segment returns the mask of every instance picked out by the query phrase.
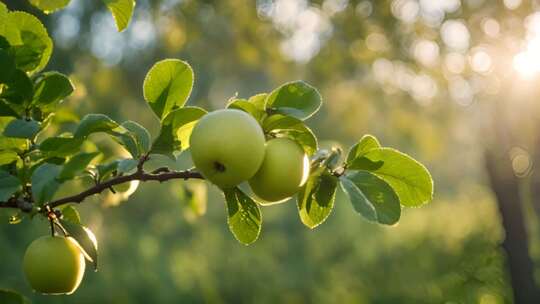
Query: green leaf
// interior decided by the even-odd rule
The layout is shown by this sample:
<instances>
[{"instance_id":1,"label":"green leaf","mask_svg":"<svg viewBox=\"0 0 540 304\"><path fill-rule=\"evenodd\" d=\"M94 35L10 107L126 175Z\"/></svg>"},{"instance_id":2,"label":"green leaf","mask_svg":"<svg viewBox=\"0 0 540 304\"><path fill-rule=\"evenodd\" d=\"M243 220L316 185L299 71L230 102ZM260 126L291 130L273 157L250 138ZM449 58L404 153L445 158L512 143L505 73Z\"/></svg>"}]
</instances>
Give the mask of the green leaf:
<instances>
[{"instance_id":1,"label":"green leaf","mask_svg":"<svg viewBox=\"0 0 540 304\"><path fill-rule=\"evenodd\" d=\"M71 237L76 240L80 247L86 259L90 261L93 265L95 270L97 270L98 254L98 247L96 238L92 231L88 228L79 224L67 220L59 219L60 223L67 233Z\"/></svg>"},{"instance_id":2,"label":"green leaf","mask_svg":"<svg viewBox=\"0 0 540 304\"><path fill-rule=\"evenodd\" d=\"M158 137L153 144L151 152L155 154L162 154L174 158L173 151L182 151L189 148L189 138L196 123L199 119L207 113L204 109L196 107L185 107L173 111L163 120L160 133Z\"/></svg>"},{"instance_id":3,"label":"green leaf","mask_svg":"<svg viewBox=\"0 0 540 304\"><path fill-rule=\"evenodd\" d=\"M287 137L294 140L300 144L308 155L313 155L318 149L317 139L313 133L304 123L304 122L296 118L279 114L275 114L266 118L263 123L263 130L267 133L272 133L280 137Z\"/></svg>"},{"instance_id":4,"label":"green leaf","mask_svg":"<svg viewBox=\"0 0 540 304\"><path fill-rule=\"evenodd\" d=\"M9 16L9 11L4 3L0 1L0 38L1 36L0 43L2 49L7 49L11 46L7 38L9 36L16 36L18 31L17 27L11 23Z\"/></svg>"},{"instance_id":5,"label":"green leaf","mask_svg":"<svg viewBox=\"0 0 540 304\"><path fill-rule=\"evenodd\" d=\"M30 302L27 298L17 292L5 289L0 289L0 303L5 304L29 304Z\"/></svg>"},{"instance_id":6,"label":"green leaf","mask_svg":"<svg viewBox=\"0 0 540 304\"><path fill-rule=\"evenodd\" d=\"M143 84L144 97L147 102L159 119L163 121L166 116L174 109L184 106L191 92L193 86L194 76L193 71L189 64L183 61L175 59L165 59L154 64L147 74Z\"/></svg>"},{"instance_id":7,"label":"green leaf","mask_svg":"<svg viewBox=\"0 0 540 304\"><path fill-rule=\"evenodd\" d=\"M11 104L21 105L29 103L32 97L33 93L33 85L30 79L27 74L23 71L16 69L12 76L5 84L6 88L3 89L0 95L4 100Z\"/></svg>"},{"instance_id":8,"label":"green leaf","mask_svg":"<svg viewBox=\"0 0 540 304\"><path fill-rule=\"evenodd\" d=\"M120 32L127 28L128 25L132 16L135 5L135 0L103 0L103 1L111 12L113 16L116 26L119 32Z\"/></svg>"},{"instance_id":9,"label":"green leaf","mask_svg":"<svg viewBox=\"0 0 540 304\"><path fill-rule=\"evenodd\" d=\"M266 99L266 108L282 114L292 116L302 120L304 120L312 116L319 109L322 104L322 97L316 89L310 85L302 81L294 81L283 85L271 92Z\"/></svg>"},{"instance_id":10,"label":"green leaf","mask_svg":"<svg viewBox=\"0 0 540 304\"><path fill-rule=\"evenodd\" d=\"M0 117L20 117L16 111L7 103L4 100L0 99Z\"/></svg>"},{"instance_id":11,"label":"green leaf","mask_svg":"<svg viewBox=\"0 0 540 304\"><path fill-rule=\"evenodd\" d=\"M44 68L47 64L51 55L53 47L52 41L42 23L34 16L24 12L17 11L13 12L9 12L5 29L0 34L7 39L11 46L10 50L13 51L16 59L17 67L22 69L27 72L32 73L36 72Z\"/></svg>"},{"instance_id":12,"label":"green leaf","mask_svg":"<svg viewBox=\"0 0 540 304\"><path fill-rule=\"evenodd\" d=\"M227 108L233 109L237 109L245 112L249 114L254 117L257 121L261 121L265 114L265 112L264 111L259 109L255 104L248 101L244 99L235 99L230 102L227 106Z\"/></svg>"},{"instance_id":13,"label":"green leaf","mask_svg":"<svg viewBox=\"0 0 540 304\"><path fill-rule=\"evenodd\" d=\"M0 49L5 50L9 49L10 47L10 45L6 38L4 36L0 36ZM2 26L2 22L0 22L0 27ZM1 11L0 13L0 17L2 17Z\"/></svg>"},{"instance_id":14,"label":"green leaf","mask_svg":"<svg viewBox=\"0 0 540 304\"><path fill-rule=\"evenodd\" d=\"M300 218L304 225L312 229L324 222L328 217L333 209L338 178L332 175L329 171L324 168L320 168L320 169L312 173L309 177L306 183L298 193L297 202Z\"/></svg>"},{"instance_id":15,"label":"green leaf","mask_svg":"<svg viewBox=\"0 0 540 304\"><path fill-rule=\"evenodd\" d=\"M41 124L34 120L14 119L7 125L3 132L4 136L15 138L33 139L40 130Z\"/></svg>"},{"instance_id":16,"label":"green leaf","mask_svg":"<svg viewBox=\"0 0 540 304\"><path fill-rule=\"evenodd\" d=\"M28 149L28 145L29 147L28 140L24 139L19 139L7 137L0 135L0 147L1 147L6 150L14 150L18 152L22 152Z\"/></svg>"},{"instance_id":17,"label":"green leaf","mask_svg":"<svg viewBox=\"0 0 540 304\"><path fill-rule=\"evenodd\" d=\"M47 72L39 79L35 86L34 94L32 103L39 106L42 105L46 105L60 102L62 100L68 96L74 91L74 87L68 77L60 73L56 72Z\"/></svg>"},{"instance_id":18,"label":"green leaf","mask_svg":"<svg viewBox=\"0 0 540 304\"><path fill-rule=\"evenodd\" d=\"M363 136L358 143L351 147L351 148L348 153L346 162L349 163L353 162L354 159L362 156L367 152L371 150L376 148L380 148L381 146L377 139L373 136L368 134Z\"/></svg>"},{"instance_id":19,"label":"green leaf","mask_svg":"<svg viewBox=\"0 0 540 304\"><path fill-rule=\"evenodd\" d=\"M267 93L260 93L249 98L248 101L254 105L257 109L263 112L265 112L266 108L266 99L268 95Z\"/></svg>"},{"instance_id":20,"label":"green leaf","mask_svg":"<svg viewBox=\"0 0 540 304\"><path fill-rule=\"evenodd\" d=\"M30 3L42 11L46 14L49 14L61 9L67 6L70 2L70 0L30 0Z\"/></svg>"},{"instance_id":21,"label":"green leaf","mask_svg":"<svg viewBox=\"0 0 540 304\"><path fill-rule=\"evenodd\" d=\"M131 132L136 140L139 148L140 154L144 154L150 151L151 145L151 137L149 131L141 125L135 122L131 121L126 121L121 125L126 129Z\"/></svg>"},{"instance_id":22,"label":"green leaf","mask_svg":"<svg viewBox=\"0 0 540 304\"><path fill-rule=\"evenodd\" d=\"M115 136L113 139L125 148L133 157L138 158L140 154L138 145L135 138L133 136L127 129L125 133L113 132L110 133Z\"/></svg>"},{"instance_id":23,"label":"green leaf","mask_svg":"<svg viewBox=\"0 0 540 304\"><path fill-rule=\"evenodd\" d=\"M13 56L5 50L1 49L0 50L0 83L5 83L10 80L12 76L16 69L16 65Z\"/></svg>"},{"instance_id":24,"label":"green leaf","mask_svg":"<svg viewBox=\"0 0 540 304\"><path fill-rule=\"evenodd\" d=\"M104 180L113 174L118 168L119 161L112 161L112 162L105 164L100 164L96 166L97 172L98 172L99 180L102 181Z\"/></svg>"},{"instance_id":25,"label":"green leaf","mask_svg":"<svg viewBox=\"0 0 540 304\"><path fill-rule=\"evenodd\" d=\"M377 221L377 212L374 205L364 193L355 185L353 181L343 176L340 179L341 183L341 187L348 197L355 210L359 213L365 218L370 221ZM362 170L358 172L363 172Z\"/></svg>"},{"instance_id":26,"label":"green leaf","mask_svg":"<svg viewBox=\"0 0 540 304\"><path fill-rule=\"evenodd\" d=\"M348 170L365 170L373 173L388 183L398 195L401 204L408 207L415 207L430 202L433 197L433 181L429 172L424 166L409 156L394 149L388 148L376 148L368 151L348 164Z\"/></svg>"},{"instance_id":27,"label":"green leaf","mask_svg":"<svg viewBox=\"0 0 540 304\"><path fill-rule=\"evenodd\" d=\"M41 161L39 161L35 164L37 164L34 169L38 167L40 165L45 162L48 163L58 165L60 166L64 164L66 160L65 158L55 157L51 157L49 158L44 159Z\"/></svg>"},{"instance_id":28,"label":"green leaf","mask_svg":"<svg viewBox=\"0 0 540 304\"><path fill-rule=\"evenodd\" d=\"M118 162L117 169L119 173L127 173L135 169L139 163L138 160L134 159L124 159L119 161Z\"/></svg>"},{"instance_id":29,"label":"green leaf","mask_svg":"<svg viewBox=\"0 0 540 304\"><path fill-rule=\"evenodd\" d=\"M13 151L5 150L1 151L0 152L0 166L12 163L18 160L19 158L17 153Z\"/></svg>"},{"instance_id":30,"label":"green leaf","mask_svg":"<svg viewBox=\"0 0 540 304\"><path fill-rule=\"evenodd\" d=\"M66 180L74 178L76 175L85 170L90 163L96 156L100 154L99 152L94 152L92 153L80 153L72 157L64 164L60 173L58 177L61 180Z\"/></svg>"},{"instance_id":31,"label":"green leaf","mask_svg":"<svg viewBox=\"0 0 540 304\"><path fill-rule=\"evenodd\" d=\"M150 141L151 141L149 132L142 126L135 122L131 121L125 121L121 126L128 132L117 135L119 143L124 146L131 155L135 158L137 158L146 153L150 150Z\"/></svg>"},{"instance_id":32,"label":"green leaf","mask_svg":"<svg viewBox=\"0 0 540 304\"><path fill-rule=\"evenodd\" d=\"M231 231L237 240L243 244L248 245L254 242L258 237L261 231L262 217L259 207L250 197L246 195L238 188L232 188L224 191L227 206L228 218L228 224Z\"/></svg>"},{"instance_id":33,"label":"green leaf","mask_svg":"<svg viewBox=\"0 0 540 304\"><path fill-rule=\"evenodd\" d=\"M50 201L58 189L60 184L57 180L58 174L59 176L61 170L61 166L49 163L45 163L36 168L31 177L32 189L32 195L37 203L42 204Z\"/></svg>"},{"instance_id":34,"label":"green leaf","mask_svg":"<svg viewBox=\"0 0 540 304\"><path fill-rule=\"evenodd\" d=\"M42 54L46 48L46 46L41 40L37 39L35 34L31 33L22 34L24 45L18 45L12 46L9 50L11 54L15 57L16 67L26 72L30 72L35 70L39 65L42 58Z\"/></svg>"},{"instance_id":35,"label":"green leaf","mask_svg":"<svg viewBox=\"0 0 540 304\"><path fill-rule=\"evenodd\" d=\"M49 157L66 157L70 156L79 152L84 139L80 138L66 137L51 137L44 140L40 145L40 150L44 153Z\"/></svg>"},{"instance_id":36,"label":"green leaf","mask_svg":"<svg viewBox=\"0 0 540 304\"><path fill-rule=\"evenodd\" d=\"M81 225L81 219L79 213L74 206L69 205L65 205L61 210L62 218L63 219L72 223Z\"/></svg>"},{"instance_id":37,"label":"green leaf","mask_svg":"<svg viewBox=\"0 0 540 304\"><path fill-rule=\"evenodd\" d=\"M6 5L2 2L0 2L0 34L4 35L3 34L5 31L7 26L7 22L8 10Z\"/></svg>"},{"instance_id":38,"label":"green leaf","mask_svg":"<svg viewBox=\"0 0 540 304\"><path fill-rule=\"evenodd\" d=\"M0 146L4 151L10 150L18 152L26 151L29 145L29 141L25 139L20 139L7 137L2 135L5 128L14 118L0 117Z\"/></svg>"},{"instance_id":39,"label":"green leaf","mask_svg":"<svg viewBox=\"0 0 540 304\"><path fill-rule=\"evenodd\" d=\"M119 126L117 123L107 116L103 114L88 114L82 119L75 132L73 137L80 138L85 138L89 135L93 133L102 132L107 132L113 130Z\"/></svg>"},{"instance_id":40,"label":"green leaf","mask_svg":"<svg viewBox=\"0 0 540 304\"><path fill-rule=\"evenodd\" d=\"M20 189L21 185L21 184L18 178L9 174L8 172L2 171L0 169L0 201L6 201L16 192Z\"/></svg>"},{"instance_id":41,"label":"green leaf","mask_svg":"<svg viewBox=\"0 0 540 304\"><path fill-rule=\"evenodd\" d=\"M366 171L354 171L340 177L341 185L344 191L347 195L355 210L369 220L388 225L392 225L398 222L401 214L401 208L399 198L391 186L382 179L371 173Z\"/></svg>"}]
</instances>

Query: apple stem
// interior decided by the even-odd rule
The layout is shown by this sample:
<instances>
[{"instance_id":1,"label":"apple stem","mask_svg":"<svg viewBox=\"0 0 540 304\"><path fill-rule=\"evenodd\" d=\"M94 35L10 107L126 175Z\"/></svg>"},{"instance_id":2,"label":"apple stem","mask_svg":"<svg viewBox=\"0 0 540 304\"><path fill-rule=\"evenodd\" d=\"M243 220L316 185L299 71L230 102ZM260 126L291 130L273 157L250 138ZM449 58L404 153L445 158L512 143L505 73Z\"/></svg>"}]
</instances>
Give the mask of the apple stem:
<instances>
[{"instance_id":1,"label":"apple stem","mask_svg":"<svg viewBox=\"0 0 540 304\"><path fill-rule=\"evenodd\" d=\"M55 235L55 231L54 226L53 219L49 218L49 222L51 231L51 236L54 237Z\"/></svg>"}]
</instances>

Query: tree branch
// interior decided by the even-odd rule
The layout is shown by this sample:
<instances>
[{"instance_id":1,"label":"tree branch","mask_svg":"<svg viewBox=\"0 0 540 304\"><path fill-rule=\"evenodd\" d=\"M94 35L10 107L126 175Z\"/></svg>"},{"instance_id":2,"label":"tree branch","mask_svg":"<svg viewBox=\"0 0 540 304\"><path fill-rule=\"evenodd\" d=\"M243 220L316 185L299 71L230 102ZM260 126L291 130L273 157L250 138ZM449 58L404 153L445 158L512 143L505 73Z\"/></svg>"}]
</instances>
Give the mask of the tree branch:
<instances>
[{"instance_id":1,"label":"tree branch","mask_svg":"<svg viewBox=\"0 0 540 304\"><path fill-rule=\"evenodd\" d=\"M95 186L78 194L53 201L48 204L51 208L54 208L67 203L80 203L90 196L98 194L107 189L116 185L136 180L143 181L157 181L162 182L174 179L182 179L186 180L191 178L204 179L200 173L189 170L185 170L183 171L173 171L157 174L147 173L143 171L138 171L133 174L115 177L105 182L96 184Z\"/></svg>"},{"instance_id":2,"label":"tree branch","mask_svg":"<svg viewBox=\"0 0 540 304\"><path fill-rule=\"evenodd\" d=\"M149 173L139 170L137 172L127 175L118 176L101 183L99 183L92 187L78 194L62 198L51 202L47 204L51 209L68 203L81 203L88 197L102 192L116 185L136 180L144 182L147 181L157 181L162 182L174 179L204 179L200 173L191 170L158 172L154 173ZM16 199L11 199L6 202L0 202L0 207L5 208L14 208L23 210L23 207L30 203Z\"/></svg>"}]
</instances>

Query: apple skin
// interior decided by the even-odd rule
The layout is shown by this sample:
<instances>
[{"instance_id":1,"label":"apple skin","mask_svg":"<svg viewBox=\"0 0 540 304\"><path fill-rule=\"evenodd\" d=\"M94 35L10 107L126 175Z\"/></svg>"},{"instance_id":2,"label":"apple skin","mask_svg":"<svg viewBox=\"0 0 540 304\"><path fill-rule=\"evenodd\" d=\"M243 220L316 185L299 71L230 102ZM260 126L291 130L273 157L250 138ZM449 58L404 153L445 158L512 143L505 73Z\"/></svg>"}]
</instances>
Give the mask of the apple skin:
<instances>
[{"instance_id":1,"label":"apple skin","mask_svg":"<svg viewBox=\"0 0 540 304\"><path fill-rule=\"evenodd\" d=\"M275 202L283 200L297 193L306 181L309 174L309 159L300 145L291 139L285 138L276 138L268 141L266 145L266 149L264 161L259 170L254 177L249 180L249 184L253 192L261 199L271 202Z\"/></svg>"},{"instance_id":2,"label":"apple skin","mask_svg":"<svg viewBox=\"0 0 540 304\"><path fill-rule=\"evenodd\" d=\"M48 294L71 294L77 289L82 280L85 269L85 261L82 253L75 241L69 238L56 236L43 236L33 241L27 249L23 259L23 270L28 281L33 289L41 293Z\"/></svg>"},{"instance_id":3,"label":"apple skin","mask_svg":"<svg viewBox=\"0 0 540 304\"><path fill-rule=\"evenodd\" d=\"M251 116L243 111L231 109L224 109L215 111L207 114L200 119L195 126L190 137L190 147L192 159L196 167L205 178L222 189L231 188L252 177L258 170L264 158L265 144L265 136L258 122Z\"/></svg>"}]
</instances>

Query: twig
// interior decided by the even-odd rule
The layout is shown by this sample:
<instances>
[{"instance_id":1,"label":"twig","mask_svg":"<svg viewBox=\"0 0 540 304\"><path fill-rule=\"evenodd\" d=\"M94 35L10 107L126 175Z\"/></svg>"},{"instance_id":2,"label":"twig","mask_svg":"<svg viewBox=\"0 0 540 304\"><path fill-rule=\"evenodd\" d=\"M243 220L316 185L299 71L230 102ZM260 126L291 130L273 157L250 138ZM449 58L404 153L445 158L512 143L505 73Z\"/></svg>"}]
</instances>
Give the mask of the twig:
<instances>
[{"instance_id":1,"label":"twig","mask_svg":"<svg viewBox=\"0 0 540 304\"><path fill-rule=\"evenodd\" d=\"M119 176L102 183L99 183L93 187L86 190L78 194L53 201L48 204L51 208L54 208L67 203L80 203L90 196L101 193L103 191L113 186L135 180L138 180L143 182L148 181L157 181L162 182L174 179L187 179L192 178L203 179L202 175L197 172L187 170L185 171L173 171L157 174L147 173L143 171L139 171L129 175Z\"/></svg>"},{"instance_id":2,"label":"twig","mask_svg":"<svg viewBox=\"0 0 540 304\"><path fill-rule=\"evenodd\" d=\"M102 192L116 185L131 181L138 180L143 182L148 181L157 181L162 182L175 179L204 179L200 173L191 170L175 171L169 171L163 172L156 170L159 173L148 173L141 170L129 175L124 175L115 177L103 182L98 183L94 186L78 194L66 197L50 202L45 206L52 209L68 203L81 203L88 197ZM0 208L10 208L23 209L19 207L29 203L19 199L12 198L5 202L0 202ZM42 210L46 210L46 208L42 208Z\"/></svg>"}]
</instances>

